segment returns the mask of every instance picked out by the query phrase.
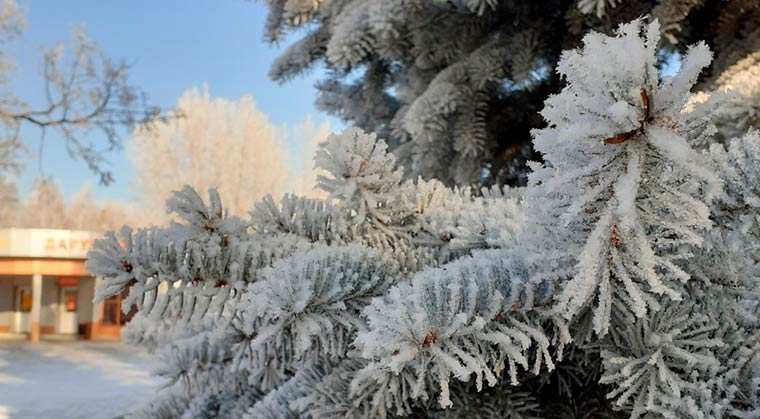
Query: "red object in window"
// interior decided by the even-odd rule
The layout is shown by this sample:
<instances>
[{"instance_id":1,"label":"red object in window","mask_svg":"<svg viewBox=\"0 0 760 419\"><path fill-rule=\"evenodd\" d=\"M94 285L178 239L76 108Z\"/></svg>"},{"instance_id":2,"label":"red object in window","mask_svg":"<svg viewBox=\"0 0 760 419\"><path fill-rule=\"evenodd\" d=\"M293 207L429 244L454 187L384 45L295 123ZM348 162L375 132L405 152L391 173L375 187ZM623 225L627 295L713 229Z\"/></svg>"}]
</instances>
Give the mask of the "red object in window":
<instances>
[{"instance_id":1,"label":"red object in window","mask_svg":"<svg viewBox=\"0 0 760 419\"><path fill-rule=\"evenodd\" d=\"M22 312L31 312L32 304L32 294L29 290L22 289L20 290L19 303L19 310Z\"/></svg>"},{"instance_id":2,"label":"red object in window","mask_svg":"<svg viewBox=\"0 0 760 419\"><path fill-rule=\"evenodd\" d=\"M77 309L77 291L64 291L64 302L65 308L67 312L75 312Z\"/></svg>"}]
</instances>

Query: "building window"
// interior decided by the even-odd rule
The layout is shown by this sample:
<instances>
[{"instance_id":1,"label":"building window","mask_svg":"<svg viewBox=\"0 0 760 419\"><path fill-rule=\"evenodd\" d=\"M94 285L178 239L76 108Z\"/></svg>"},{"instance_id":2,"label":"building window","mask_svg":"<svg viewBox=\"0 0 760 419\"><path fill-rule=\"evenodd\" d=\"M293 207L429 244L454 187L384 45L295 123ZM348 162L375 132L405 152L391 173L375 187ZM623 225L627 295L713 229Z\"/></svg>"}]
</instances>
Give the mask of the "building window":
<instances>
[{"instance_id":1,"label":"building window","mask_svg":"<svg viewBox=\"0 0 760 419\"><path fill-rule=\"evenodd\" d=\"M19 311L24 312L31 312L32 306L32 294L30 290L25 289L21 289L19 293Z\"/></svg>"},{"instance_id":2,"label":"building window","mask_svg":"<svg viewBox=\"0 0 760 419\"><path fill-rule=\"evenodd\" d=\"M103 314L102 323L104 324L117 325L121 324L121 312L120 308L121 304L121 295L116 295L118 296L113 296L106 299L103 304Z\"/></svg>"},{"instance_id":3,"label":"building window","mask_svg":"<svg viewBox=\"0 0 760 419\"><path fill-rule=\"evenodd\" d=\"M112 325L123 325L131 319L137 311L136 305L132 305L128 313L122 313L121 308L123 298L127 297L128 290L124 290L121 294L109 297L103 302L103 312L102 323Z\"/></svg>"},{"instance_id":4,"label":"building window","mask_svg":"<svg viewBox=\"0 0 760 419\"><path fill-rule=\"evenodd\" d=\"M77 312L77 291L73 290L68 291L64 291L64 305L67 312Z\"/></svg>"}]
</instances>

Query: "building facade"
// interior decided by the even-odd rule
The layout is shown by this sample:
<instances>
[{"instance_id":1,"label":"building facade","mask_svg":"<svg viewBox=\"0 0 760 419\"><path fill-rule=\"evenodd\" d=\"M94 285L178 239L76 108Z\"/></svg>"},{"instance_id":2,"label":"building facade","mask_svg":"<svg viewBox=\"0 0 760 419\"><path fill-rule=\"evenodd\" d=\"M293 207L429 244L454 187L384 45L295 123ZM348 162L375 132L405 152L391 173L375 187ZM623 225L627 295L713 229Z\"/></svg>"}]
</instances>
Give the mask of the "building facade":
<instances>
[{"instance_id":1,"label":"building facade","mask_svg":"<svg viewBox=\"0 0 760 419\"><path fill-rule=\"evenodd\" d=\"M85 267L86 255L97 234L84 231L41 229L12 229L0 229L0 333L26 334L31 342L38 342L43 335L63 335L69 337L89 339L116 340L120 338L122 325L126 322L127 316L121 313L121 296L116 296L97 304L93 303L94 291L99 279L88 274Z\"/></svg>"}]
</instances>

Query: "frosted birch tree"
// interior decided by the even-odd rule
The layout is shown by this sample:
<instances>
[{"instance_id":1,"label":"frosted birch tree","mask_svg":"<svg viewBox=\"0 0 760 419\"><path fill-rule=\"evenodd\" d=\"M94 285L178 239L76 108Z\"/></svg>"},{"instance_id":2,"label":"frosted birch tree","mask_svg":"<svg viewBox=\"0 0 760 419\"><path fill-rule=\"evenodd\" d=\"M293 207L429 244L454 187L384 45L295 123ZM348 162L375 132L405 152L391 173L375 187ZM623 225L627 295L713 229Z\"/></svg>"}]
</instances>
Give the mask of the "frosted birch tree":
<instances>
[{"instance_id":1,"label":"frosted birch tree","mask_svg":"<svg viewBox=\"0 0 760 419\"><path fill-rule=\"evenodd\" d=\"M179 98L176 109L183 117L152 124L135 130L127 145L129 156L136 170L136 190L141 213L146 222L160 223L166 221L163 203L169 194L187 184L199 190L217 189L225 201L227 209L234 215L243 216L255 202L270 193L280 193L289 187L292 172L290 159L286 150L286 138L284 130L273 123L266 114L257 109L252 97L248 96L235 100L211 97L207 89L190 89Z\"/></svg>"}]
</instances>

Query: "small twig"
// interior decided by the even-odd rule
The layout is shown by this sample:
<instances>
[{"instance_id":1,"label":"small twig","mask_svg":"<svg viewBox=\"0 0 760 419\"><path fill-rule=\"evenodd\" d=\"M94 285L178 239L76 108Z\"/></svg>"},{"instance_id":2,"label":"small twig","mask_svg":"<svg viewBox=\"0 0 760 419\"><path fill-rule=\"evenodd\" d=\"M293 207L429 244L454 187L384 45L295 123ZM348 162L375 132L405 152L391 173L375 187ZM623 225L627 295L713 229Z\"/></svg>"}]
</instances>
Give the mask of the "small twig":
<instances>
[{"instance_id":1,"label":"small twig","mask_svg":"<svg viewBox=\"0 0 760 419\"><path fill-rule=\"evenodd\" d=\"M644 88L640 88L640 94L642 103L643 117L639 122L640 126L630 131L629 131L609 137L603 140L605 144L620 144L632 139L638 138L641 135L643 135L646 125L654 121L654 119L651 115L651 101L647 92Z\"/></svg>"}]
</instances>

